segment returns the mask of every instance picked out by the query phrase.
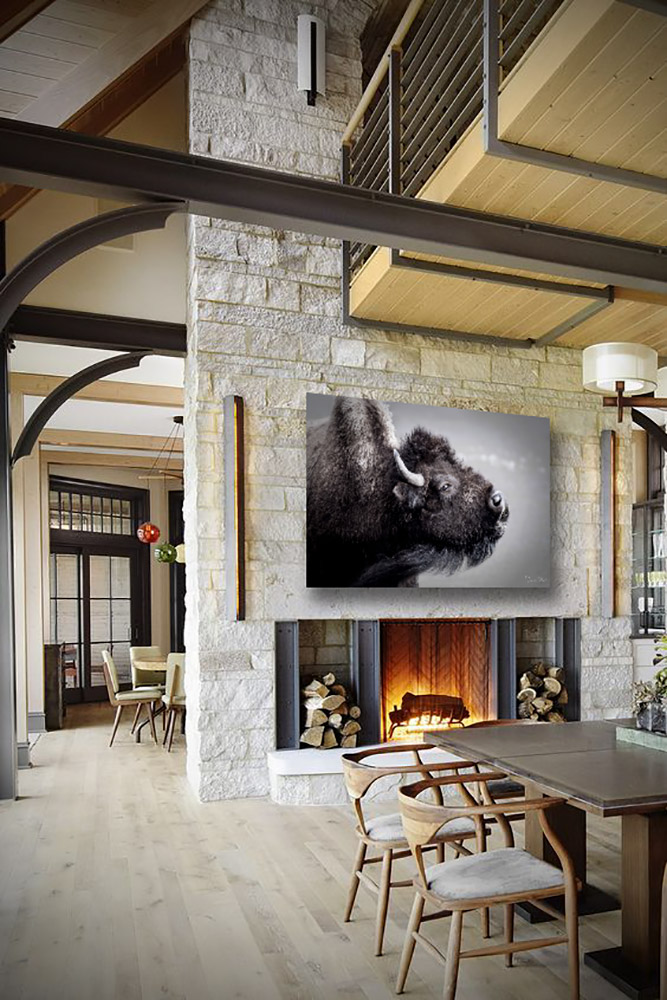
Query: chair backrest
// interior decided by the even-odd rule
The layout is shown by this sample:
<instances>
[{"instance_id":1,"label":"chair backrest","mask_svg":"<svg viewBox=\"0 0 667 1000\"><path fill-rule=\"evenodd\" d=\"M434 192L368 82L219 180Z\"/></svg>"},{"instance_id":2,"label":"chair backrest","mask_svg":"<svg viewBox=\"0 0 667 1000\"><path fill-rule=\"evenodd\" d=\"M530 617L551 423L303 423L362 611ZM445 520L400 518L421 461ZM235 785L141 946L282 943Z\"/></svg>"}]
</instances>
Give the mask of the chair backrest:
<instances>
[{"instance_id":1,"label":"chair backrest","mask_svg":"<svg viewBox=\"0 0 667 1000\"><path fill-rule=\"evenodd\" d=\"M366 829L361 800L374 783L384 777L409 774L419 774L424 778L431 778L434 771L451 770L457 773L460 768L473 767L472 762L461 760L450 761L439 763L425 762L420 755L427 750L440 749L426 743L410 744L398 743L342 755L343 774L347 791L353 802L361 830L366 834ZM374 765L367 759L384 757L387 764ZM433 792L437 800L442 801L440 790L436 785ZM405 756L413 762L407 763Z\"/></svg>"},{"instance_id":2,"label":"chair backrest","mask_svg":"<svg viewBox=\"0 0 667 1000\"><path fill-rule=\"evenodd\" d=\"M185 670L185 653L169 653L167 657L167 664L166 687L165 691L167 698L170 703L175 699L181 699L185 698L184 676Z\"/></svg>"},{"instance_id":3,"label":"chair backrest","mask_svg":"<svg viewBox=\"0 0 667 1000\"><path fill-rule=\"evenodd\" d=\"M159 646L151 645L153 646L130 646L130 660L132 665L136 661L160 661L164 662L165 658L163 653Z\"/></svg>"},{"instance_id":4,"label":"chair backrest","mask_svg":"<svg viewBox=\"0 0 667 1000\"><path fill-rule=\"evenodd\" d=\"M111 702L114 703L116 699L115 697L120 688L117 671L112 656L108 650L102 650L103 670L109 696Z\"/></svg>"},{"instance_id":5,"label":"chair backrest","mask_svg":"<svg viewBox=\"0 0 667 1000\"><path fill-rule=\"evenodd\" d=\"M489 781L506 778L506 773L499 771L490 771L483 774L454 775L427 779L398 788L398 797L405 836L416 862L423 885L428 888L422 854L423 847L431 843L440 827L450 820L463 817L471 818L475 825L478 852L486 849L485 816L494 816L502 833L505 846L514 846L513 832L505 814L510 813L537 811L542 830L564 867L571 862L562 845L551 829L543 812L555 804L562 804L563 799L551 798L510 800L501 804L495 803L487 785ZM420 799L422 793L437 786L441 788L447 785L457 786L462 797L460 802L448 802L443 805Z\"/></svg>"}]
</instances>

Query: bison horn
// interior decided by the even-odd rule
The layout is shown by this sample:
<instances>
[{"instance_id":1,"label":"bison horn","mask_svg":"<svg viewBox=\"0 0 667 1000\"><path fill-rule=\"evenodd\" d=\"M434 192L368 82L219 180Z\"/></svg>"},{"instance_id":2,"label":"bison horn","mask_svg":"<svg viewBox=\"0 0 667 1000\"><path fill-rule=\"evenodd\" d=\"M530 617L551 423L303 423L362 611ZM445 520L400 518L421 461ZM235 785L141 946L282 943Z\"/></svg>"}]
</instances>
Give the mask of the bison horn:
<instances>
[{"instance_id":1,"label":"bison horn","mask_svg":"<svg viewBox=\"0 0 667 1000\"><path fill-rule=\"evenodd\" d=\"M394 455L398 471L405 480L412 485L418 487L423 487L425 483L423 475L418 473L413 473L407 468L400 455L397 449L394 449Z\"/></svg>"}]
</instances>

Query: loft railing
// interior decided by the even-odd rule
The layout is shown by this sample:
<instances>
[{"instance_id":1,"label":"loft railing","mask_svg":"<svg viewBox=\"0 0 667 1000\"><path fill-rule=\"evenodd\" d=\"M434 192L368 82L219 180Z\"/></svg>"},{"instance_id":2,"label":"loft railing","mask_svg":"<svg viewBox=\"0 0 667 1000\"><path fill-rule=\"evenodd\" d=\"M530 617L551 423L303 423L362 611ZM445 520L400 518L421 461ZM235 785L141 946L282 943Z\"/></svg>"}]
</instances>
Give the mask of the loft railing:
<instances>
[{"instance_id":1,"label":"loft railing","mask_svg":"<svg viewBox=\"0 0 667 1000\"><path fill-rule=\"evenodd\" d=\"M406 11L342 138L342 179L346 183L380 192L416 196L483 109L484 100L484 0L412 0ZM500 85L564 0L498 0L496 26L497 79ZM344 248L346 276L353 274L367 260L376 247L353 242Z\"/></svg>"}]
</instances>

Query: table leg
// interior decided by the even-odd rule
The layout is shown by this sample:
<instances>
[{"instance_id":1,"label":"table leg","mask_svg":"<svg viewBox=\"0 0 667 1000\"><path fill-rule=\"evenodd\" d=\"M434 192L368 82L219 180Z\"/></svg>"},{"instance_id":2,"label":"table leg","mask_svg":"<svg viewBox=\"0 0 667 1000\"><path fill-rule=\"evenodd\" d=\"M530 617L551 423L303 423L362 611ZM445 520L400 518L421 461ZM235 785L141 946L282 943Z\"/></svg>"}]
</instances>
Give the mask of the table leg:
<instances>
[{"instance_id":1,"label":"table leg","mask_svg":"<svg viewBox=\"0 0 667 1000\"><path fill-rule=\"evenodd\" d=\"M662 877L667 860L667 811L653 813L628 815L622 818L622 947L587 953L584 960L628 996L638 1000L648 1000L659 996L659 973Z\"/></svg>"},{"instance_id":2,"label":"table leg","mask_svg":"<svg viewBox=\"0 0 667 1000\"><path fill-rule=\"evenodd\" d=\"M582 886L579 896L578 905L580 916L609 911L620 908L618 900L587 882L587 836L585 811L566 803L549 809L549 821L556 835L564 845L572 859L576 875ZM537 812L528 812L525 821L525 848L535 856L560 868L557 856L542 832ZM532 923L551 919L532 904L519 904L517 911ZM543 794L539 788L527 782L525 795L529 798L538 798ZM564 911L564 901L560 898L551 902L554 907Z\"/></svg>"},{"instance_id":3,"label":"table leg","mask_svg":"<svg viewBox=\"0 0 667 1000\"><path fill-rule=\"evenodd\" d=\"M141 735L144 728L149 725L150 720L147 717L143 722L139 724L135 731L135 740L138 744L141 742ZM156 719L162 714L164 714L164 705L160 702L160 706L154 714L154 719Z\"/></svg>"}]
</instances>

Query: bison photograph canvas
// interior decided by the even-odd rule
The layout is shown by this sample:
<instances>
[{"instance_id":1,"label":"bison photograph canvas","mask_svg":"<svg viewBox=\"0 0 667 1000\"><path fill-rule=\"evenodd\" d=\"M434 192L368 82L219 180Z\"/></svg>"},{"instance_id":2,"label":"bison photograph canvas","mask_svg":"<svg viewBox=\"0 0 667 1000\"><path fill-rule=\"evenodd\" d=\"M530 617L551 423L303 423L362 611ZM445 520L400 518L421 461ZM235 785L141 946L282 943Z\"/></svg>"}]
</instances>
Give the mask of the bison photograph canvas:
<instances>
[{"instance_id":1,"label":"bison photograph canvas","mask_svg":"<svg viewBox=\"0 0 667 1000\"><path fill-rule=\"evenodd\" d=\"M459 588L548 587L550 582L550 432L548 419L346 397L307 394L307 586L312 587L438 587Z\"/></svg>"}]
</instances>

